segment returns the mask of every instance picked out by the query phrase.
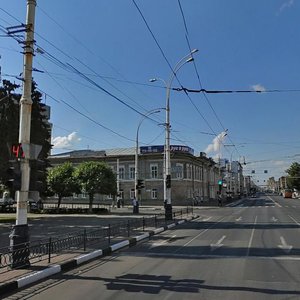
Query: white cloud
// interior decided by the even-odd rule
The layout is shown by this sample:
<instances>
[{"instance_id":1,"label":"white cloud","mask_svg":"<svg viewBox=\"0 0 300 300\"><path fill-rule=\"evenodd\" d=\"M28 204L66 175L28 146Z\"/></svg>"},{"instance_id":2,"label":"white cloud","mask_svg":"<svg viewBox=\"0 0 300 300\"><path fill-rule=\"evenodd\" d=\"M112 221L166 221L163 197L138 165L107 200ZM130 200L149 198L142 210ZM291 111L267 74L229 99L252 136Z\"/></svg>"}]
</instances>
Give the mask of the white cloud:
<instances>
[{"instance_id":1,"label":"white cloud","mask_svg":"<svg viewBox=\"0 0 300 300\"><path fill-rule=\"evenodd\" d=\"M208 145L206 149L203 151L206 152L208 155L208 153L215 152L220 153L220 149L221 145L225 138L227 134L227 130L223 132L222 132L217 136L213 139L212 143Z\"/></svg>"},{"instance_id":2,"label":"white cloud","mask_svg":"<svg viewBox=\"0 0 300 300\"><path fill-rule=\"evenodd\" d=\"M284 2L281 6L279 10L279 13L281 13L284 9L292 7L294 3L294 0L288 0Z\"/></svg>"},{"instance_id":3,"label":"white cloud","mask_svg":"<svg viewBox=\"0 0 300 300\"><path fill-rule=\"evenodd\" d=\"M273 161L273 164L276 166L285 166L289 164L285 161L280 160L276 161L277 160Z\"/></svg>"},{"instance_id":4,"label":"white cloud","mask_svg":"<svg viewBox=\"0 0 300 300\"><path fill-rule=\"evenodd\" d=\"M57 148L61 149L65 148L69 148L73 146L76 143L82 140L80 139L82 138L77 137L77 133L76 132L72 132L72 133L66 136L59 136L52 139L53 148L55 149Z\"/></svg>"},{"instance_id":5,"label":"white cloud","mask_svg":"<svg viewBox=\"0 0 300 300\"><path fill-rule=\"evenodd\" d=\"M259 91L263 92L267 90L266 89L263 85L259 84L254 84L256 85L252 85L251 88L255 91Z\"/></svg>"}]
</instances>

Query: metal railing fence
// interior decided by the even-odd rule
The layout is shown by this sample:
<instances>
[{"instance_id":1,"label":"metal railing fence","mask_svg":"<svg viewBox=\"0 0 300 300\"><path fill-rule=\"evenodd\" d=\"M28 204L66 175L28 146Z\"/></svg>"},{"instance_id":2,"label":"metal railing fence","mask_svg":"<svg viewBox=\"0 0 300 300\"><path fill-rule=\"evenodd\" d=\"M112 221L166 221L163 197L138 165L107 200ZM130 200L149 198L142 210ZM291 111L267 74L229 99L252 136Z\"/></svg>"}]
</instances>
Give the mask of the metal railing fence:
<instances>
[{"instance_id":1,"label":"metal railing fence","mask_svg":"<svg viewBox=\"0 0 300 300\"><path fill-rule=\"evenodd\" d=\"M166 222L165 215L161 214L147 217L141 217L125 221L119 223L109 224L105 226L97 228L80 230L72 233L41 240L35 240L28 243L16 245L13 247L8 247L0 248L0 270L4 268L8 270L16 268L22 268L33 264L42 260L46 260L50 265L52 257L79 249L85 251L102 246L104 247L111 245L122 238L128 238L148 229L155 228L166 225L173 222L173 220L179 220L185 216L193 213L193 208L186 207L188 208L173 211L173 219Z\"/></svg>"}]
</instances>

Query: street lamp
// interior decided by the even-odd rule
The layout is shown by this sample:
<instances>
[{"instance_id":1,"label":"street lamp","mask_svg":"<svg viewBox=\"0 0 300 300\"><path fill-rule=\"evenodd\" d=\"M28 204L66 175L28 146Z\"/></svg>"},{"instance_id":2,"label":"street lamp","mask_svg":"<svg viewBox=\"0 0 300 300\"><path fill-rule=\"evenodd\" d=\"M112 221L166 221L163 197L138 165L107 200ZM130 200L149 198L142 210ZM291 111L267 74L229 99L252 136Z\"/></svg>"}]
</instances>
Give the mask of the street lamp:
<instances>
[{"instance_id":1,"label":"street lamp","mask_svg":"<svg viewBox=\"0 0 300 300\"><path fill-rule=\"evenodd\" d=\"M136 136L136 140L135 159L135 199L138 200L138 194L139 190L138 183L139 178L138 165L138 157L139 139L138 141L139 134L139 130L142 123L147 117L153 114L158 113L161 111L158 109L154 109L149 111L141 118L137 128Z\"/></svg>"},{"instance_id":2,"label":"street lamp","mask_svg":"<svg viewBox=\"0 0 300 300\"><path fill-rule=\"evenodd\" d=\"M172 218L171 190L171 172L170 149L170 94L171 86L173 81L176 76L176 74L185 64L193 61L194 60L192 55L198 51L198 49L195 49L181 59L175 66L169 78L168 82L160 78L156 78L150 79L150 82L155 82L159 80L163 82L166 88L166 112L165 135L164 159L164 175L163 173L164 181L164 196L165 212L165 216L166 220L171 220Z\"/></svg>"}]
</instances>

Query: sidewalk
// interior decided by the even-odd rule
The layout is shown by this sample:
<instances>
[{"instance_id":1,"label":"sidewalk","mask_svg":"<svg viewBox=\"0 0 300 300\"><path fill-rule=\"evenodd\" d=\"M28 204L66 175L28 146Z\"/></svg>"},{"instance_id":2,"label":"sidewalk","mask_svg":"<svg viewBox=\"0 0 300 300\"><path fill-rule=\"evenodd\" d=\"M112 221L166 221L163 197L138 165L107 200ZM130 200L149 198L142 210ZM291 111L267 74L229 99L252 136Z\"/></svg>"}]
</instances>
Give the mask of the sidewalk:
<instances>
[{"instance_id":1,"label":"sidewalk","mask_svg":"<svg viewBox=\"0 0 300 300\"><path fill-rule=\"evenodd\" d=\"M141 241L147 239L156 234L158 234L175 226L192 220L198 217L198 216L193 215L179 221L175 220L171 223L165 226L157 228L147 228L144 232L142 231L138 232L135 236L128 238L120 237L119 239L115 239L111 245L105 247L103 244L95 249L90 248L85 251L82 248L68 253L52 257L51 261L51 265L49 265L47 259L34 262L26 269L2 270L0 273L0 295L16 291L17 289L33 283L57 273L69 270L81 264L96 258L100 258L125 247L130 247L135 245Z\"/></svg>"}]
</instances>

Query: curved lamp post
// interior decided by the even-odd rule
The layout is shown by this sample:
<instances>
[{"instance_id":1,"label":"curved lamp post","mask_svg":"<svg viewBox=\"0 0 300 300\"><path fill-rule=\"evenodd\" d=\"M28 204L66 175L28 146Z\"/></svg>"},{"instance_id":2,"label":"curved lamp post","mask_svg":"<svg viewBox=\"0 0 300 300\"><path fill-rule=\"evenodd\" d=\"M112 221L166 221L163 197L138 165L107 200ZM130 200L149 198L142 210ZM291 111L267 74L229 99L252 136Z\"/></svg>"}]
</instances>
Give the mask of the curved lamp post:
<instances>
[{"instance_id":1,"label":"curved lamp post","mask_svg":"<svg viewBox=\"0 0 300 300\"><path fill-rule=\"evenodd\" d=\"M135 199L139 200L138 199L138 182L139 176L138 163L138 155L139 141L138 136L139 138L139 130L143 121L151 115L160 112L160 109L154 109L149 111L141 118L137 128L136 136L136 140L135 157Z\"/></svg>"},{"instance_id":2,"label":"curved lamp post","mask_svg":"<svg viewBox=\"0 0 300 300\"><path fill-rule=\"evenodd\" d=\"M162 81L166 88L166 114L165 133L165 137L164 160L164 194L165 214L166 220L171 220L172 218L171 190L171 172L170 149L170 96L171 86L173 81L176 76L176 74L185 64L193 61L194 60L192 55L198 51L196 48L179 60L175 66L172 72L168 81L166 81L160 78L156 78L150 79L150 82Z\"/></svg>"}]
</instances>

